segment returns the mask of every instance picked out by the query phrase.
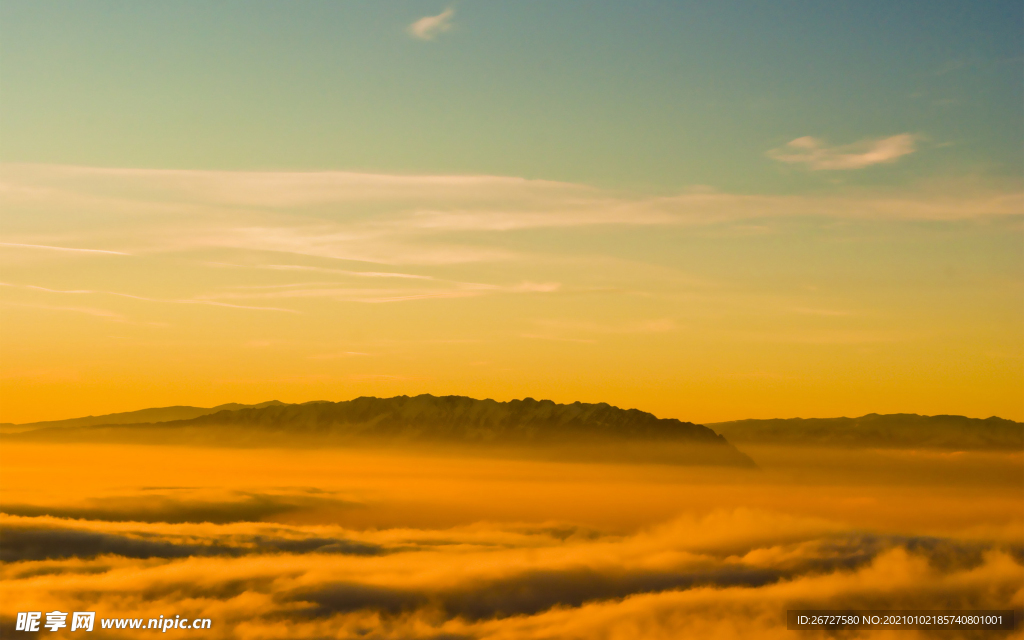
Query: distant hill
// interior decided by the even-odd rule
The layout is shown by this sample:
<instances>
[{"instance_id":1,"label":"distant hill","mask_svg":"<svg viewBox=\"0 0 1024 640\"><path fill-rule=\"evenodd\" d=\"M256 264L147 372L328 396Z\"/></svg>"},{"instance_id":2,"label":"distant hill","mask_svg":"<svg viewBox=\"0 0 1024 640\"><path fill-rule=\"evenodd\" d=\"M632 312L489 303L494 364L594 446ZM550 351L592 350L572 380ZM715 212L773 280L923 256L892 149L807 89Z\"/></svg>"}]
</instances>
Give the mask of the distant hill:
<instances>
[{"instance_id":1,"label":"distant hill","mask_svg":"<svg viewBox=\"0 0 1024 640\"><path fill-rule=\"evenodd\" d=\"M994 417L978 419L949 415L925 416L914 414L869 414L858 418L739 420L708 425L736 444L768 444L862 448L916 448L954 450L1024 450L1024 423Z\"/></svg>"},{"instance_id":2,"label":"distant hill","mask_svg":"<svg viewBox=\"0 0 1024 640\"><path fill-rule=\"evenodd\" d=\"M20 424L0 423L0 433L17 433L46 428L64 428L85 427L101 425L114 425L163 422L190 419L222 411L236 410L246 408L260 408L285 404L278 401L271 401L252 405L233 403L224 404L209 408L186 406L176 406L145 409L134 411L53 421Z\"/></svg>"},{"instance_id":3,"label":"distant hill","mask_svg":"<svg viewBox=\"0 0 1024 640\"><path fill-rule=\"evenodd\" d=\"M526 399L501 402L463 397L422 395L387 398L363 397L343 402L316 402L292 405L283 404L221 411L189 419L145 424L116 424L40 429L11 436L20 440L138 442L238 446L387 446L485 449L503 454L578 459L637 460L690 464L719 464L753 466L753 462L710 428L673 419L663 419L635 409L625 410L605 404L557 404L549 400Z\"/></svg>"}]
</instances>

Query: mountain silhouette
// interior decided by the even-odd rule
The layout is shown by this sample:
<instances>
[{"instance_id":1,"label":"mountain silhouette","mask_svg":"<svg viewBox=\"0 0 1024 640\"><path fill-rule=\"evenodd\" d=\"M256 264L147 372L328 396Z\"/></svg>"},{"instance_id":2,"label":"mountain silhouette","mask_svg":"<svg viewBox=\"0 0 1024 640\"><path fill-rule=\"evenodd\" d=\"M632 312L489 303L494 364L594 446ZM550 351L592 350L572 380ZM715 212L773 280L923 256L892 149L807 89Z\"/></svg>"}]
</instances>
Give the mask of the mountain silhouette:
<instances>
[{"instance_id":1,"label":"mountain silhouette","mask_svg":"<svg viewBox=\"0 0 1024 640\"><path fill-rule=\"evenodd\" d=\"M655 416L635 409L624 410L607 404L562 404L529 398L507 402L452 396L419 395L388 398L362 397L350 401L283 404L220 411L185 420L140 424L114 424L39 429L7 437L28 440L133 442L219 445L224 446L390 446L464 448L560 458L652 461L673 463L753 466L753 462L714 431L704 426Z\"/></svg>"},{"instance_id":2,"label":"mountain silhouette","mask_svg":"<svg viewBox=\"0 0 1024 640\"><path fill-rule=\"evenodd\" d=\"M222 411L246 408L258 408L284 404L276 400L252 405L233 403L228 403L209 408L186 406L175 406L143 409L135 411L60 420L18 424L0 423L0 433L15 433L47 428L66 428L105 425L151 423L190 419L201 416Z\"/></svg>"},{"instance_id":3,"label":"mountain silhouette","mask_svg":"<svg viewBox=\"0 0 1024 640\"><path fill-rule=\"evenodd\" d=\"M743 420L711 424L710 426L736 444L766 444L863 448L913 448L959 450L998 450L1021 451L1024 447L1024 423L994 417L978 419L952 415L925 416L914 414L869 414L858 418L792 419Z\"/></svg>"}]
</instances>

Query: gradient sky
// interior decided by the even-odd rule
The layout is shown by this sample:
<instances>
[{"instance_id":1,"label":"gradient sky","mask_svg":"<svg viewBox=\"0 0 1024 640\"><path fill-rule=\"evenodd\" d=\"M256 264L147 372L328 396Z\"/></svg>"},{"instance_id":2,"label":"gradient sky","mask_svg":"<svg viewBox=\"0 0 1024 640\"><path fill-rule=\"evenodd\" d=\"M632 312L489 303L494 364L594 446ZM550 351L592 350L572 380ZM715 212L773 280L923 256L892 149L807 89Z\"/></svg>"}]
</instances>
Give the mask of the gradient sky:
<instances>
[{"instance_id":1,"label":"gradient sky","mask_svg":"<svg viewBox=\"0 0 1024 640\"><path fill-rule=\"evenodd\" d=\"M1019 2L637 3L587 2L45 2L8 0L0 4L0 421L24 422L174 404L313 400L423 393L602 401L693 421L902 412L1024 418L1024 113L1024 13Z\"/></svg>"}]
</instances>

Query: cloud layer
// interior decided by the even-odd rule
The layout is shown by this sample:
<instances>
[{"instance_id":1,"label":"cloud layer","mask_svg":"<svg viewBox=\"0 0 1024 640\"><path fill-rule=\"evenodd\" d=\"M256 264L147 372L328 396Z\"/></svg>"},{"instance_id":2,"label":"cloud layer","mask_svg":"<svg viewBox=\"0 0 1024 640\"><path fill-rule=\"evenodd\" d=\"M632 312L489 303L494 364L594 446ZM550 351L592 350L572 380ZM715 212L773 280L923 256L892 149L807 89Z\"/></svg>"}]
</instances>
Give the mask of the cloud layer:
<instances>
[{"instance_id":1,"label":"cloud layer","mask_svg":"<svg viewBox=\"0 0 1024 640\"><path fill-rule=\"evenodd\" d=\"M5 607L2 624L10 624L12 612L50 607L97 611L99 616L155 617L159 611L214 619L214 637L373 638L559 638L784 637L786 608L973 608L1021 606L1024 551L1019 547L944 539L881 536L842 530L832 524L766 512L723 511L702 520L680 520L630 536L591 534L574 528L529 530L519 526L479 526L465 529L354 531L331 527L304 527L243 523L231 525L151 525L5 516L0 522L5 543L2 590ZM717 531L732 532L717 543L710 538Z\"/></svg>"},{"instance_id":2,"label":"cloud layer","mask_svg":"<svg viewBox=\"0 0 1024 640\"><path fill-rule=\"evenodd\" d=\"M170 614L213 619L213 638L521 639L788 638L784 611L793 608L964 609L1024 606L1024 551L1018 514L1020 455L908 456L903 465L887 464L880 483L871 453L834 452L821 464L822 451L789 450L780 458L757 452L764 469L752 471L535 463L338 451L305 452L139 447L13 447L15 469L4 469L5 494L0 523L0 628L12 625L15 612L29 610L96 611L98 616L147 618ZM641 526L615 526L611 521L635 507L645 513ZM105 455L124 464L107 478L93 467ZM973 465L1005 466L1006 476L978 477ZM558 495L547 513L574 513L578 518L551 518L532 509ZM871 632L871 638L929 637L925 634ZM80 474L78 485L68 488L63 477ZM131 487L141 481L183 485ZM210 472L211 460L220 460L220 474ZM443 512L455 519L430 525Z\"/></svg>"}]
</instances>

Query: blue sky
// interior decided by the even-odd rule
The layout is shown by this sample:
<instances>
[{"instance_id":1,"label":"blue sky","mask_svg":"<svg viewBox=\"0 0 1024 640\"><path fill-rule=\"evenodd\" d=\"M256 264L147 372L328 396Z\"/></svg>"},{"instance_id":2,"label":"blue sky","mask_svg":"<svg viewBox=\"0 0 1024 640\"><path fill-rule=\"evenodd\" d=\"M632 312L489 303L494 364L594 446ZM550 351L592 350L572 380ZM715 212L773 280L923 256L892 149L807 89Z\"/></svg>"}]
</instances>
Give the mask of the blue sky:
<instances>
[{"instance_id":1,"label":"blue sky","mask_svg":"<svg viewBox=\"0 0 1024 640\"><path fill-rule=\"evenodd\" d=\"M2 4L0 157L3 161L155 168L282 169L339 169L402 173L496 174L569 181L608 187L671 192L695 183L733 192L794 192L848 186L890 187L951 178L1018 182L1022 169L1022 9L1018 2L630 2L216 2L14 2ZM915 153L889 166L853 171L809 172L772 160L765 153L806 135L837 146L900 134L915 135ZM450 28L428 41L410 36L409 24L450 8Z\"/></svg>"}]
</instances>

